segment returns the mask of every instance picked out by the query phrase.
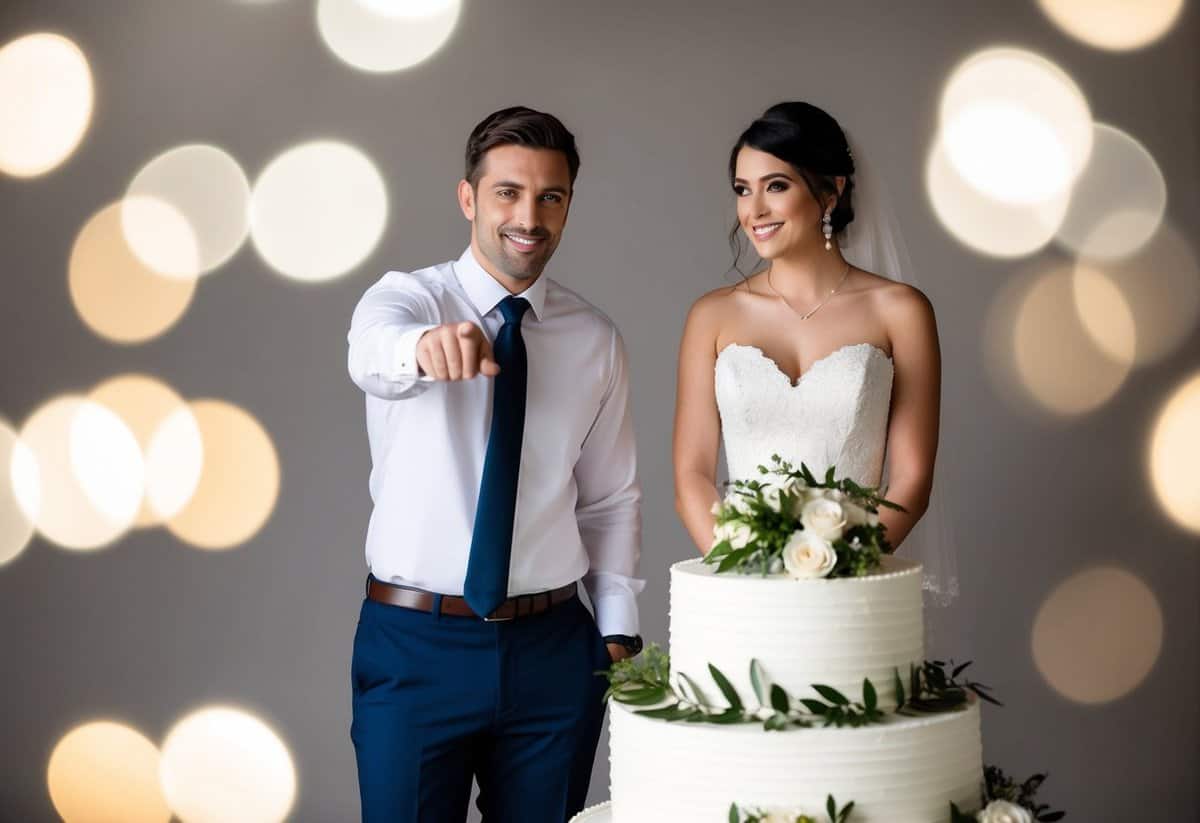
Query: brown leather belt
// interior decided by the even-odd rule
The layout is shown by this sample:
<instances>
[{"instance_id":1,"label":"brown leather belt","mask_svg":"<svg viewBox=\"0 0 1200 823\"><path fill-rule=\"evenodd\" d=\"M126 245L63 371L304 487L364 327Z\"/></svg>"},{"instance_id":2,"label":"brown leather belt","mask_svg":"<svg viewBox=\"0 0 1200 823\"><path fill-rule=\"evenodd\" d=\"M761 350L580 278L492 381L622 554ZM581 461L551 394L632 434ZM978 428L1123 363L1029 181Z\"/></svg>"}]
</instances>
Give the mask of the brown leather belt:
<instances>
[{"instance_id":1,"label":"brown leather belt","mask_svg":"<svg viewBox=\"0 0 1200 823\"><path fill-rule=\"evenodd\" d=\"M553 606L568 600L577 595L577 582L573 582L555 590L515 596L507 599L489 615L483 618L487 622L506 621L541 613ZM433 613L438 595L429 591L382 582L371 576L367 582L367 597L374 601L390 605ZM440 613L455 616L478 617L462 596L440 595Z\"/></svg>"}]
</instances>

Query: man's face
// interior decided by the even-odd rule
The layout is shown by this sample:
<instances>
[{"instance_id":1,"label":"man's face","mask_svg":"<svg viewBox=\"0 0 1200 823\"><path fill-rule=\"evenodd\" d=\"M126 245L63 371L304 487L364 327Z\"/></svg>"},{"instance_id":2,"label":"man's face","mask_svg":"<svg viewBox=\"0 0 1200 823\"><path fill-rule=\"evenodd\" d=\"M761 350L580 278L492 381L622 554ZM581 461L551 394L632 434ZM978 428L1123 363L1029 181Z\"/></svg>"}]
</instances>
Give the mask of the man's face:
<instances>
[{"instance_id":1,"label":"man's face","mask_svg":"<svg viewBox=\"0 0 1200 823\"><path fill-rule=\"evenodd\" d=\"M568 214L571 190L570 172L565 155L560 151L505 145L488 150L481 164L482 175L474 188L465 179L459 183L459 200L464 214L472 223L472 248L482 258L479 262L494 275L500 275L511 288L523 288L540 275L558 245Z\"/></svg>"}]
</instances>

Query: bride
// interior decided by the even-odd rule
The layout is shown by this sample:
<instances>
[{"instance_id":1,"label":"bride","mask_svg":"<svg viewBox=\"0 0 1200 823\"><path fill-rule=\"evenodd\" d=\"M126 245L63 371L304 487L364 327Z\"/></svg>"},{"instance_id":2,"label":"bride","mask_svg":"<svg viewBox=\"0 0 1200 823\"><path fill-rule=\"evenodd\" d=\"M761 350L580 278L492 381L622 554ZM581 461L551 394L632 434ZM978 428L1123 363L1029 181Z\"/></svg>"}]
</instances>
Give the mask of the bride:
<instances>
[{"instance_id":1,"label":"bride","mask_svg":"<svg viewBox=\"0 0 1200 823\"><path fill-rule=\"evenodd\" d=\"M892 547L899 547L929 506L938 438L941 366L934 311L925 295L915 287L858 267L843 257L843 240L855 217L855 161L843 130L829 114L807 103L791 102L772 106L743 132L732 149L728 168L739 220L730 237L739 257L743 233L766 265L740 282L702 295L690 309L680 349L673 449L677 511L701 554L712 545L719 445L723 433L730 479L752 478L774 452L821 475L832 464L839 475L866 485L880 485L886 451L888 497L906 511L880 510Z\"/></svg>"}]
</instances>

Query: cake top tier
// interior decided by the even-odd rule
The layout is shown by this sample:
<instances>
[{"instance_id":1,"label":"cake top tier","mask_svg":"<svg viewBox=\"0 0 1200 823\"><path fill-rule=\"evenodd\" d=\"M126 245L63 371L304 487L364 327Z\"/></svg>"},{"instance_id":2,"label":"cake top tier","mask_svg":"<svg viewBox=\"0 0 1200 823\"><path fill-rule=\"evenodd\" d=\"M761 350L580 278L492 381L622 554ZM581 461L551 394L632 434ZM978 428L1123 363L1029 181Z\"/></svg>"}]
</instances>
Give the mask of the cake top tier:
<instances>
[{"instance_id":1,"label":"cake top tier","mask_svg":"<svg viewBox=\"0 0 1200 823\"><path fill-rule=\"evenodd\" d=\"M844 586L854 586L894 580L901 577L914 576L919 578L922 567L915 561L891 555L882 558L882 567L878 572L861 577L839 578L793 579L785 573L767 575L730 573L716 574L714 565L705 564L702 557L678 562L670 566L673 580L678 576L683 576L701 586L700 579L711 580L714 585L745 586L751 587L758 586L787 584L814 588Z\"/></svg>"}]
</instances>

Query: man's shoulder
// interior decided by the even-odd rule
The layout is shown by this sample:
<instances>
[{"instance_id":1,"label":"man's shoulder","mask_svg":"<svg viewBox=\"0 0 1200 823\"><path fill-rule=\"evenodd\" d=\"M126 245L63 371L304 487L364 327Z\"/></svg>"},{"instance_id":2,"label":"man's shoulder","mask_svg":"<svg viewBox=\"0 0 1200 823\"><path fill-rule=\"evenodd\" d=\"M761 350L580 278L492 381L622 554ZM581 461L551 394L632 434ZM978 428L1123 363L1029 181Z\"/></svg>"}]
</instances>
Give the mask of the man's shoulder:
<instances>
[{"instance_id":1,"label":"man's shoulder","mask_svg":"<svg viewBox=\"0 0 1200 823\"><path fill-rule=\"evenodd\" d=\"M616 324L605 312L584 297L551 278L547 278L547 301L553 303L556 313L570 315L573 321L580 322L592 327L597 331L612 334L619 334Z\"/></svg>"},{"instance_id":2,"label":"man's shoulder","mask_svg":"<svg viewBox=\"0 0 1200 823\"><path fill-rule=\"evenodd\" d=\"M447 289L452 281L451 274L453 260L409 271L399 270L387 270L375 284L373 288L395 288L407 290L425 291L433 295L439 295Z\"/></svg>"}]
</instances>

